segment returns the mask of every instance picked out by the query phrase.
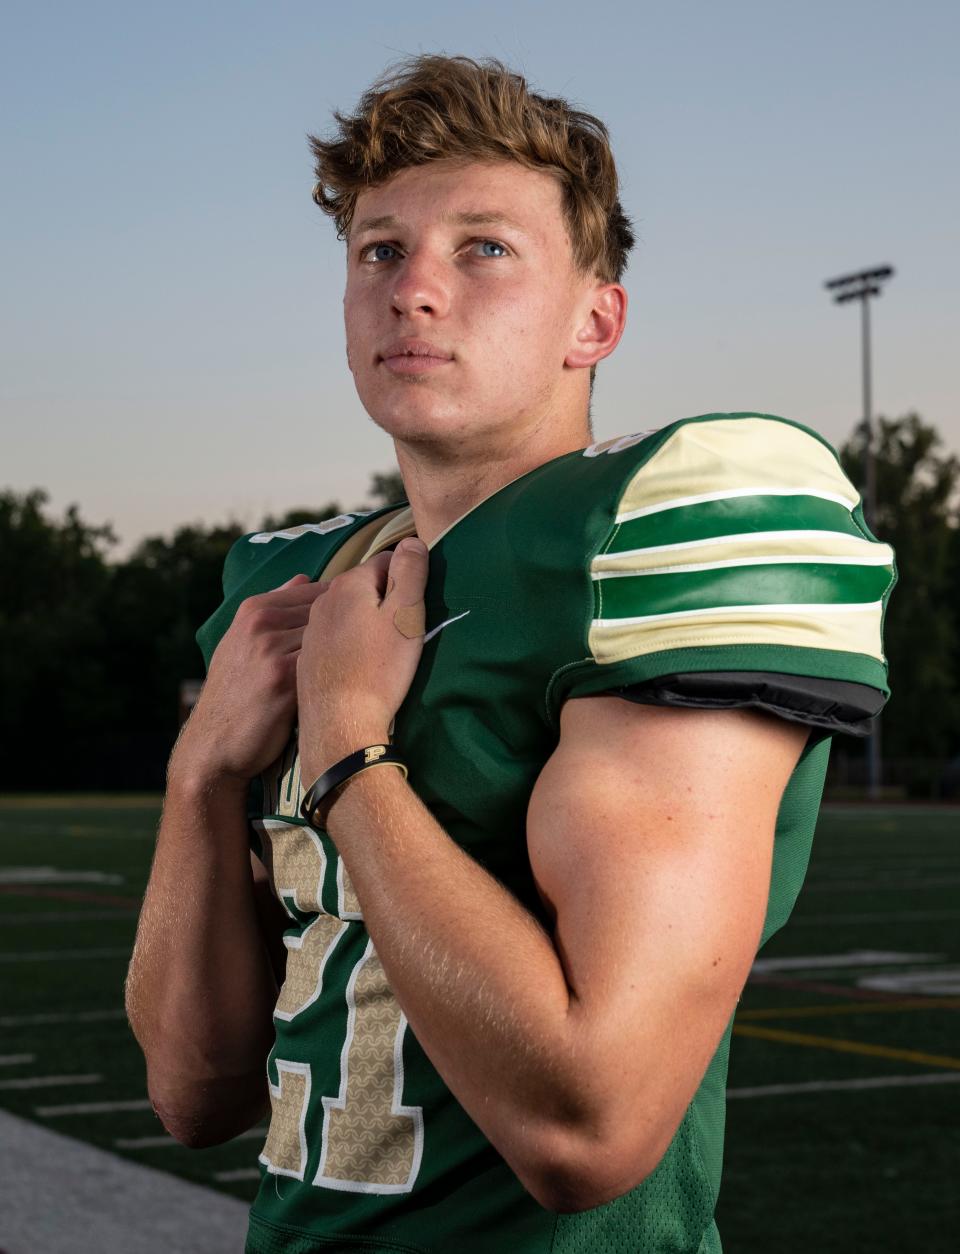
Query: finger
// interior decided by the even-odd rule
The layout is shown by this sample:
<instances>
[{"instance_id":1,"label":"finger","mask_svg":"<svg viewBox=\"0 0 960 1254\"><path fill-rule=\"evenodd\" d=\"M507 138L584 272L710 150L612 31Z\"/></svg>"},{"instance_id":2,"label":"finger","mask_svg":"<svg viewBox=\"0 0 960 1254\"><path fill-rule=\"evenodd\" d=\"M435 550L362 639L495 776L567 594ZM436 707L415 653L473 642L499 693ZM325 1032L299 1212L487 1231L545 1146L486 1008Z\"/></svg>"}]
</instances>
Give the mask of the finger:
<instances>
[{"instance_id":1,"label":"finger","mask_svg":"<svg viewBox=\"0 0 960 1254\"><path fill-rule=\"evenodd\" d=\"M336 586L339 596L355 596L364 602L374 595L378 604L382 599L386 586L391 554L387 552L382 552L339 574L330 582Z\"/></svg>"},{"instance_id":2,"label":"finger","mask_svg":"<svg viewBox=\"0 0 960 1254\"><path fill-rule=\"evenodd\" d=\"M250 607L256 612L252 616L255 632L266 634L299 626L303 628L309 620L312 607L312 603L297 605L262 604L257 607Z\"/></svg>"},{"instance_id":3,"label":"finger","mask_svg":"<svg viewBox=\"0 0 960 1254\"><path fill-rule=\"evenodd\" d=\"M283 654L298 653L301 648L305 627L301 626L277 633L275 637L275 641L278 652Z\"/></svg>"},{"instance_id":4,"label":"finger","mask_svg":"<svg viewBox=\"0 0 960 1254\"><path fill-rule=\"evenodd\" d=\"M311 605L317 596L327 591L332 581L326 580L311 581L307 576L295 576L300 582L289 581L270 591L259 595L264 598L269 598L271 605Z\"/></svg>"},{"instance_id":5,"label":"finger","mask_svg":"<svg viewBox=\"0 0 960 1254\"><path fill-rule=\"evenodd\" d=\"M410 536L399 544L392 556L389 567L389 582L385 604L393 610L393 621L398 631L408 639L422 637L425 632L425 613L424 598L429 566L428 550L421 540Z\"/></svg>"},{"instance_id":6,"label":"finger","mask_svg":"<svg viewBox=\"0 0 960 1254\"><path fill-rule=\"evenodd\" d=\"M295 628L303 629L309 621L313 607L320 598L315 595L311 601L292 605L267 601L259 597L249 598L242 606L235 619L235 625L239 631L242 622L243 629L255 636L268 637L277 632Z\"/></svg>"},{"instance_id":7,"label":"finger","mask_svg":"<svg viewBox=\"0 0 960 1254\"><path fill-rule=\"evenodd\" d=\"M388 578L393 554L389 551L382 551L363 564L363 568L371 574L375 579L378 597L382 598L389 590Z\"/></svg>"},{"instance_id":8,"label":"finger","mask_svg":"<svg viewBox=\"0 0 960 1254\"><path fill-rule=\"evenodd\" d=\"M388 572L391 584L388 595L402 604L409 605L423 599L427 581L429 564L428 551L422 541L415 537L406 537L389 556Z\"/></svg>"}]
</instances>

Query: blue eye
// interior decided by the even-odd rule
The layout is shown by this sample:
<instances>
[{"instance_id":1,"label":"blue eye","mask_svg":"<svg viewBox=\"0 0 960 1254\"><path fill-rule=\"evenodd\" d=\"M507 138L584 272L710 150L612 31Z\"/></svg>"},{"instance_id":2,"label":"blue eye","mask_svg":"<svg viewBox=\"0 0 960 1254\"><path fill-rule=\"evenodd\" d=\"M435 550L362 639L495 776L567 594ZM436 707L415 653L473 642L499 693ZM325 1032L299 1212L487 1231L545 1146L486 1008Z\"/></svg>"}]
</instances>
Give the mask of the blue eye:
<instances>
[{"instance_id":1,"label":"blue eye","mask_svg":"<svg viewBox=\"0 0 960 1254\"><path fill-rule=\"evenodd\" d=\"M483 250L490 249L497 249L502 250L497 253L484 251L483 255L489 257L505 256L507 251L504 245L496 241L490 240L479 241L480 246Z\"/></svg>"},{"instance_id":2,"label":"blue eye","mask_svg":"<svg viewBox=\"0 0 960 1254\"><path fill-rule=\"evenodd\" d=\"M396 251L392 245L384 242L379 242L366 248L362 255L361 260L368 261L382 262L391 260ZM388 255L384 255L384 249L386 252Z\"/></svg>"}]
</instances>

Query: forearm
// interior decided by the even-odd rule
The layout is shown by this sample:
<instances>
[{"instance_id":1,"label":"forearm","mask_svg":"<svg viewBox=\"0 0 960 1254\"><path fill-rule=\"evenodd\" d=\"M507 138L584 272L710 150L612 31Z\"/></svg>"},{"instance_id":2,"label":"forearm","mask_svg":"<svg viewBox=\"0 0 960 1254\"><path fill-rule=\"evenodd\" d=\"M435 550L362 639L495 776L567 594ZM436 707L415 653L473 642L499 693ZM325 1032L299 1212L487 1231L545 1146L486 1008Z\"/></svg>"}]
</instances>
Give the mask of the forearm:
<instances>
[{"instance_id":1,"label":"forearm","mask_svg":"<svg viewBox=\"0 0 960 1254\"><path fill-rule=\"evenodd\" d=\"M564 1154L567 1141L590 1135L591 1108L577 1060L585 1044L582 1022L559 955L550 937L526 908L446 835L398 772L383 768L365 772L349 783L328 813L328 829L342 855L363 908L364 918L395 994L423 1048L462 1105L523 1179L528 1158Z\"/></svg>"},{"instance_id":2,"label":"forearm","mask_svg":"<svg viewBox=\"0 0 960 1254\"><path fill-rule=\"evenodd\" d=\"M200 1125L217 1128L224 1119L248 1127L266 1106L265 1060L272 1040L272 1012L277 989L257 917L247 841L244 791L239 787L172 773L127 981L127 1014L147 1061L149 1090L161 1117L179 1139L209 1138Z\"/></svg>"}]
</instances>

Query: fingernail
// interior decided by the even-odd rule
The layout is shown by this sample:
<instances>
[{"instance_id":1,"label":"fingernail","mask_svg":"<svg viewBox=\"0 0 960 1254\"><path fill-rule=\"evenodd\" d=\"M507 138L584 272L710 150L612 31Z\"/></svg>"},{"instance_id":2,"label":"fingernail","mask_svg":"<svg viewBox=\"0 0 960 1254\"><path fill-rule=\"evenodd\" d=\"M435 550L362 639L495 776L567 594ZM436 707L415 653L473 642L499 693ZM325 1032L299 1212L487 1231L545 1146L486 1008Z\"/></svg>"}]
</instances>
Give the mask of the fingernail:
<instances>
[{"instance_id":1,"label":"fingernail","mask_svg":"<svg viewBox=\"0 0 960 1254\"><path fill-rule=\"evenodd\" d=\"M407 552L425 554L427 553L427 546L417 537L407 537L398 544L398 550Z\"/></svg>"}]
</instances>

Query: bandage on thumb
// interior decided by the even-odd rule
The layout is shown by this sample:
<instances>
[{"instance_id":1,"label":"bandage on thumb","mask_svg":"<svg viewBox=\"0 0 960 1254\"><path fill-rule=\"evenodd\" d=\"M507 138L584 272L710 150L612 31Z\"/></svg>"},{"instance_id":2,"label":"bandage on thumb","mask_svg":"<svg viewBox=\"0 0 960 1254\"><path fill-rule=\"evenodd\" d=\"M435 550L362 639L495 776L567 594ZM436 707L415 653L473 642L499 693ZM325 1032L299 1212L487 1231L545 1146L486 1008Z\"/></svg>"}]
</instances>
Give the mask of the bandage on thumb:
<instances>
[{"instance_id":1,"label":"bandage on thumb","mask_svg":"<svg viewBox=\"0 0 960 1254\"><path fill-rule=\"evenodd\" d=\"M413 639L425 635L425 605L422 600L412 605L402 606L395 611L394 622L397 629L406 639Z\"/></svg>"}]
</instances>

